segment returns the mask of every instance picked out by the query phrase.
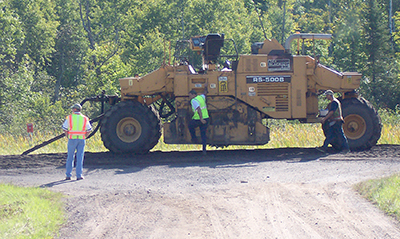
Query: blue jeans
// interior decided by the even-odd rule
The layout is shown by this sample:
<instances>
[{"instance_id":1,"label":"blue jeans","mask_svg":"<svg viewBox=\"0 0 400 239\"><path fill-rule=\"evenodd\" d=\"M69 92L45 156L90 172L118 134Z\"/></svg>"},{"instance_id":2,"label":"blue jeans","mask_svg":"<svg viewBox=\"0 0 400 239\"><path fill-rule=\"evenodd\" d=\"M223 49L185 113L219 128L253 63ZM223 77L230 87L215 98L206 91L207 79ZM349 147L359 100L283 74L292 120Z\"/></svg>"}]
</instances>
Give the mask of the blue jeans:
<instances>
[{"instance_id":1,"label":"blue jeans","mask_svg":"<svg viewBox=\"0 0 400 239\"><path fill-rule=\"evenodd\" d=\"M82 176L83 164L84 154L85 140L83 139L69 139L68 142L68 154L66 164L66 175L67 177L71 177L73 166L75 152L76 150L76 174L77 178L83 177Z\"/></svg>"},{"instance_id":2,"label":"blue jeans","mask_svg":"<svg viewBox=\"0 0 400 239\"><path fill-rule=\"evenodd\" d=\"M207 139L206 136L206 131L208 126L209 120L209 118L206 119L206 124L201 123L201 121L199 120L195 120L193 119L190 121L188 126L191 137L193 143L197 143L197 138L195 133L195 129L198 127L200 128L201 138L203 148L205 148Z\"/></svg>"},{"instance_id":3,"label":"blue jeans","mask_svg":"<svg viewBox=\"0 0 400 239\"><path fill-rule=\"evenodd\" d=\"M342 126L342 122L338 121L334 124L335 125L329 127L326 136L326 138L322 147L325 149L327 149L328 145L336 138L340 141L338 142L342 142L341 149L342 150L348 150L349 148L348 141L344 134L344 132Z\"/></svg>"}]
</instances>

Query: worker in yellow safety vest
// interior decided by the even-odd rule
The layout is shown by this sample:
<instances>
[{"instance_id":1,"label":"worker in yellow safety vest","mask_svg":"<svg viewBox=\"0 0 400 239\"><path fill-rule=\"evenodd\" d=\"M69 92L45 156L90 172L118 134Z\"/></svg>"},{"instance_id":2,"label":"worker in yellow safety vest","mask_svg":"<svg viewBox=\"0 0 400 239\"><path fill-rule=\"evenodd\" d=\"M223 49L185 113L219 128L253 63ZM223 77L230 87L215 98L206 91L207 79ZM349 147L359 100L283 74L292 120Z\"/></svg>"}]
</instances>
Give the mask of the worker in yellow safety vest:
<instances>
[{"instance_id":1,"label":"worker in yellow safety vest","mask_svg":"<svg viewBox=\"0 0 400 239\"><path fill-rule=\"evenodd\" d=\"M195 129L199 126L200 130L201 137L203 149L202 147L203 155L206 155L206 144L207 140L206 136L206 132L209 121L209 117L206 102L206 95L208 91L206 83L205 86L204 93L200 95L197 95L197 91L191 90L189 93L189 98L191 105L194 114L191 121L190 121L188 126L191 137L191 142L197 144L198 140L195 133Z\"/></svg>"},{"instance_id":2,"label":"worker in yellow safety vest","mask_svg":"<svg viewBox=\"0 0 400 239\"><path fill-rule=\"evenodd\" d=\"M66 165L66 180L71 180L74 158L76 151L76 174L77 180L83 179L82 170L83 172L83 166L85 141L86 137L91 133L92 128L88 118L81 113L82 107L80 104L76 104L71 107L72 111L71 115L67 116L62 127L68 139L68 153Z\"/></svg>"}]
</instances>

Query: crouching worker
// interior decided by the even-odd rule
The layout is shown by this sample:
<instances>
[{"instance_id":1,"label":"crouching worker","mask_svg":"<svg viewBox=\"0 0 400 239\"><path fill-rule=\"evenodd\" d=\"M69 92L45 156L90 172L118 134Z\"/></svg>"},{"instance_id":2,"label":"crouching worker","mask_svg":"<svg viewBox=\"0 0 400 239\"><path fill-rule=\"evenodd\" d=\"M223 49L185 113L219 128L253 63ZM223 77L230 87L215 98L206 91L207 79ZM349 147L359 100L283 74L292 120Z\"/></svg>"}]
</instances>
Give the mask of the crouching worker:
<instances>
[{"instance_id":1,"label":"crouching worker","mask_svg":"<svg viewBox=\"0 0 400 239\"><path fill-rule=\"evenodd\" d=\"M82 171L83 171L84 150L85 146L85 138L89 135L92 128L88 118L81 113L82 106L80 104L76 104L71 107L72 111L71 115L67 116L62 127L68 139L68 154L66 164L66 180L71 180L75 152L76 150L76 174L77 180L83 179Z\"/></svg>"},{"instance_id":2,"label":"crouching worker","mask_svg":"<svg viewBox=\"0 0 400 239\"><path fill-rule=\"evenodd\" d=\"M334 92L330 90L326 90L324 94L330 102L327 108L329 111L327 115L321 120L322 126L326 121L329 125L328 129L326 133L326 138L322 147L317 148L318 151L326 153L329 144L335 139L342 143L341 148L342 152L346 153L349 152L349 148L348 141L344 133L342 125L344 121L342 116L342 112L341 105L340 101L334 97Z\"/></svg>"},{"instance_id":3,"label":"crouching worker","mask_svg":"<svg viewBox=\"0 0 400 239\"><path fill-rule=\"evenodd\" d=\"M206 155L206 144L207 140L206 136L206 132L209 121L209 117L207 108L206 103L207 85L205 85L205 87L204 94L199 95L198 96L196 91L192 90L189 93L189 98L194 114L188 126L191 136L192 143L198 143L198 140L195 133L195 130L198 126L200 129L202 146L204 147L202 149L203 155Z\"/></svg>"}]
</instances>

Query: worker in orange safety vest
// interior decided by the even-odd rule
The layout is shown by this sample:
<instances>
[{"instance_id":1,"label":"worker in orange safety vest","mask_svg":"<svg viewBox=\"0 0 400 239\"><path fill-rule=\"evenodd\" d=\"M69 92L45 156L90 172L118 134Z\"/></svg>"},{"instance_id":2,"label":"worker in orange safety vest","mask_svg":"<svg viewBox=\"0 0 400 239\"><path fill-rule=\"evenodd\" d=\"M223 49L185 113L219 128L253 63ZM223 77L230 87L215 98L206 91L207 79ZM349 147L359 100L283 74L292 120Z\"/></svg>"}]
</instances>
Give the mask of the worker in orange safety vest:
<instances>
[{"instance_id":1,"label":"worker in orange safety vest","mask_svg":"<svg viewBox=\"0 0 400 239\"><path fill-rule=\"evenodd\" d=\"M76 104L71 107L72 111L71 115L67 116L62 127L68 139L68 154L66 164L66 180L71 180L75 152L76 150L76 175L78 181L84 178L82 174L83 168L84 153L85 141L86 137L91 133L92 128L88 118L81 113L82 107L80 104Z\"/></svg>"}]
</instances>

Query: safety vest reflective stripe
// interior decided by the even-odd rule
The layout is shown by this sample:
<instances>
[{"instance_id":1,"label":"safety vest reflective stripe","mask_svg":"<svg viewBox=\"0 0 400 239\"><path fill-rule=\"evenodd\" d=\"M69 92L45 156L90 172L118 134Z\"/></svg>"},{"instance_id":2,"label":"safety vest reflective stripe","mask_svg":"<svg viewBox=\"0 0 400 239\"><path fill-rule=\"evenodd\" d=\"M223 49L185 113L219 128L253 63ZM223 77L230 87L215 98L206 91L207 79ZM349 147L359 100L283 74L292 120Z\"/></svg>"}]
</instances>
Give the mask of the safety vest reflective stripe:
<instances>
[{"instance_id":1,"label":"safety vest reflective stripe","mask_svg":"<svg viewBox=\"0 0 400 239\"><path fill-rule=\"evenodd\" d=\"M75 114L77 115L69 115L69 119L68 117L69 123L69 129L68 134L70 139L85 139L86 129L88 118L82 115ZM82 128L79 127L82 125Z\"/></svg>"},{"instance_id":2,"label":"safety vest reflective stripe","mask_svg":"<svg viewBox=\"0 0 400 239\"><path fill-rule=\"evenodd\" d=\"M73 129L72 128L72 124L73 126L72 121L72 115L69 115L69 130Z\"/></svg>"},{"instance_id":3,"label":"safety vest reflective stripe","mask_svg":"<svg viewBox=\"0 0 400 239\"><path fill-rule=\"evenodd\" d=\"M79 131L70 131L67 133L75 135L82 135L86 134L86 130L85 132Z\"/></svg>"}]
</instances>

